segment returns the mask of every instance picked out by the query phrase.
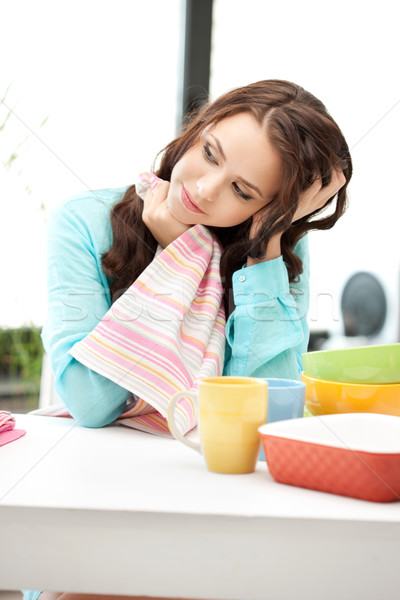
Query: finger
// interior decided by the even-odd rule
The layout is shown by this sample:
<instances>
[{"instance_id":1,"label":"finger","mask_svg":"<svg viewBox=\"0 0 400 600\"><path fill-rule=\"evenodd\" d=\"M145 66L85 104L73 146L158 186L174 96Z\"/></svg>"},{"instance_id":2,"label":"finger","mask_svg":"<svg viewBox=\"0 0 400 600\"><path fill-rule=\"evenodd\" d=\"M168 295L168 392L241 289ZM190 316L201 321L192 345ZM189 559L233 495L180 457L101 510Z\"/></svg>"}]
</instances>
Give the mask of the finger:
<instances>
[{"instance_id":1,"label":"finger","mask_svg":"<svg viewBox=\"0 0 400 600\"><path fill-rule=\"evenodd\" d=\"M327 193L329 193L329 197L334 196L341 188L346 183L346 179L342 171L336 170L334 167L332 170L331 180L326 189Z\"/></svg>"},{"instance_id":2,"label":"finger","mask_svg":"<svg viewBox=\"0 0 400 600\"><path fill-rule=\"evenodd\" d=\"M170 184L168 181L164 181L160 180L160 182L151 190L153 195L152 201L152 205L156 207L160 205L165 201L166 201Z\"/></svg>"},{"instance_id":3,"label":"finger","mask_svg":"<svg viewBox=\"0 0 400 600\"><path fill-rule=\"evenodd\" d=\"M153 173L149 173L149 180L151 189L154 191L160 182L162 182L162 180L157 176Z\"/></svg>"},{"instance_id":4,"label":"finger","mask_svg":"<svg viewBox=\"0 0 400 600\"><path fill-rule=\"evenodd\" d=\"M262 219L262 214L263 209L259 209L252 217L252 224L250 230L250 239L251 239L256 236L259 229L261 225Z\"/></svg>"},{"instance_id":5,"label":"finger","mask_svg":"<svg viewBox=\"0 0 400 600\"><path fill-rule=\"evenodd\" d=\"M145 207L148 207L150 205L154 195L153 191L150 186L148 186L144 196L144 203Z\"/></svg>"},{"instance_id":6,"label":"finger","mask_svg":"<svg viewBox=\"0 0 400 600\"><path fill-rule=\"evenodd\" d=\"M158 179L158 182L153 182L151 186L149 186L146 192L144 202L147 209L151 208L155 208L165 201L168 193L169 186L169 182Z\"/></svg>"},{"instance_id":7,"label":"finger","mask_svg":"<svg viewBox=\"0 0 400 600\"><path fill-rule=\"evenodd\" d=\"M147 190L149 185L153 190L157 183L161 181L160 178L151 172L142 172L138 174L138 179L136 183L136 192L143 201Z\"/></svg>"},{"instance_id":8,"label":"finger","mask_svg":"<svg viewBox=\"0 0 400 600\"><path fill-rule=\"evenodd\" d=\"M307 212L310 213L322 209L335 192L332 192L331 183L324 187L323 188L322 179L319 175L308 191L307 189L308 195L304 199L303 205L303 209L308 208Z\"/></svg>"},{"instance_id":9,"label":"finger","mask_svg":"<svg viewBox=\"0 0 400 600\"><path fill-rule=\"evenodd\" d=\"M336 171L337 173L340 186L340 188L339 189L344 186L346 182L346 178L342 170L338 171Z\"/></svg>"},{"instance_id":10,"label":"finger","mask_svg":"<svg viewBox=\"0 0 400 600\"><path fill-rule=\"evenodd\" d=\"M314 196L318 194L321 190L323 186L322 177L320 176L318 176L314 181L310 187L311 188L308 188L310 192L310 196Z\"/></svg>"},{"instance_id":11,"label":"finger","mask_svg":"<svg viewBox=\"0 0 400 600\"><path fill-rule=\"evenodd\" d=\"M304 203L308 203L309 202L313 199L320 193L322 186L322 180L320 176L318 176L310 186L301 194L300 195L300 201Z\"/></svg>"}]
</instances>

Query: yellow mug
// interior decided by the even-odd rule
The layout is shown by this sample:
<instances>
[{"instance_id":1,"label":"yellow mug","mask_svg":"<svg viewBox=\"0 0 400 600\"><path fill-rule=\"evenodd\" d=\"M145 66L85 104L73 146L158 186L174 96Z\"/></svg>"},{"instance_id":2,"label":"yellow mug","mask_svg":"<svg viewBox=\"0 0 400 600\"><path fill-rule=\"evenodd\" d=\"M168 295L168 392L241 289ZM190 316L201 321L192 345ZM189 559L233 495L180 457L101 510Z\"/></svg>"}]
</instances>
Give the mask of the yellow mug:
<instances>
[{"instance_id":1,"label":"yellow mug","mask_svg":"<svg viewBox=\"0 0 400 600\"><path fill-rule=\"evenodd\" d=\"M189 391L178 392L171 400L168 409L168 424L171 432L175 438L197 451L204 456L208 469L212 472L238 474L254 472L260 449L260 437L258 433L258 427L265 424L267 412L268 386L266 380L250 377L219 376L200 380L197 392ZM180 432L175 422L175 408L180 399L190 397L198 404L200 439L200 444L185 438Z\"/></svg>"}]
</instances>

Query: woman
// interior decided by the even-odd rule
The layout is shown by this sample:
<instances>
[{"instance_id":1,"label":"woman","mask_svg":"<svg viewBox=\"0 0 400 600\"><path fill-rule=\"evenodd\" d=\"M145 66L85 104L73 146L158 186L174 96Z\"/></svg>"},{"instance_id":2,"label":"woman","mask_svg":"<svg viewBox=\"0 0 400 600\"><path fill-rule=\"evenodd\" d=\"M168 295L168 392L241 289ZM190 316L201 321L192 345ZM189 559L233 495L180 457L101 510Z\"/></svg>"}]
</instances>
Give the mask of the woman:
<instances>
[{"instance_id":1,"label":"woman","mask_svg":"<svg viewBox=\"0 0 400 600\"><path fill-rule=\"evenodd\" d=\"M221 242L223 249L220 267L225 291L225 306L227 317L224 374L299 378L301 370L301 353L307 350L308 336L307 322L309 260L306 233L311 229L329 229L345 211L347 186L352 174L351 156L343 135L320 101L297 85L286 81L270 80L256 83L231 91L203 108L190 121L182 134L165 148L156 174L162 180L155 190L148 189L143 203L132 186L125 190L108 190L81 195L64 203L54 215L49 230L49 316L43 332L44 345L50 356L58 393L72 415L84 426L99 427L114 421L123 411L131 393L77 362L68 351L94 328L116 298L121 295L152 261L158 244L164 248L194 224L202 224L209 228ZM47 591L40 600L51 600L58 595ZM318 215L328 204L332 208L327 216Z\"/></svg>"},{"instance_id":2,"label":"woman","mask_svg":"<svg viewBox=\"0 0 400 600\"><path fill-rule=\"evenodd\" d=\"M68 354L73 345L91 332L116 298L124 292L152 260L158 243L164 247L193 224L202 223L209 227L220 240L224 249L221 265L228 319L224 374L267 376L299 378L301 370L301 353L306 351L308 340L307 322L309 258L305 234L309 229L329 229L344 212L346 201L346 189L352 170L350 154L343 136L321 102L297 85L288 82L272 80L257 83L229 92L201 110L191 121L182 135L169 144L163 153L157 174L163 181L154 192L148 191L144 205L132 186L125 190L104 190L72 198L58 208L49 224L49 311L43 334L44 345L50 357L58 394L74 417L83 425L97 427L112 422L123 412L130 393L82 365ZM316 216L328 203L333 206L328 217ZM192 208L186 208L181 199L189 198ZM246 281L240 281L244 264L246 268Z\"/></svg>"}]
</instances>

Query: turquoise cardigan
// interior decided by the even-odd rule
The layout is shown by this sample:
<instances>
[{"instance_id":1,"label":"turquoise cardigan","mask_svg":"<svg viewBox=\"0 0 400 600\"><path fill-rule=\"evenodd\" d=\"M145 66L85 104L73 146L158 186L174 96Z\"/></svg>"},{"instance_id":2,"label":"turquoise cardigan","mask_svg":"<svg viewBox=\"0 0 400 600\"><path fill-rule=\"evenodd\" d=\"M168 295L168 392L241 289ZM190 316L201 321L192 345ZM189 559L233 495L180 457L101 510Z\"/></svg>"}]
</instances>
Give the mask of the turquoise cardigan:
<instances>
[{"instance_id":1,"label":"turquoise cardigan","mask_svg":"<svg viewBox=\"0 0 400 600\"><path fill-rule=\"evenodd\" d=\"M130 395L128 391L77 362L68 352L74 344L84 338L96 325L111 305L109 282L102 269L101 257L112 245L112 231L110 221L110 211L113 205L122 198L126 188L85 192L64 201L52 212L48 226L48 315L42 334L45 349L49 356L55 377L56 391L74 418L84 426L101 427L114 421L122 412ZM263 377L299 378L301 373L301 353L306 351L309 335L306 317L309 303L309 259L307 238L303 237L295 249L303 264L303 272L298 283L289 287L287 271L282 257L249 267L245 266L233 274L233 293L235 308L227 321L224 375L247 375Z\"/></svg>"}]
</instances>

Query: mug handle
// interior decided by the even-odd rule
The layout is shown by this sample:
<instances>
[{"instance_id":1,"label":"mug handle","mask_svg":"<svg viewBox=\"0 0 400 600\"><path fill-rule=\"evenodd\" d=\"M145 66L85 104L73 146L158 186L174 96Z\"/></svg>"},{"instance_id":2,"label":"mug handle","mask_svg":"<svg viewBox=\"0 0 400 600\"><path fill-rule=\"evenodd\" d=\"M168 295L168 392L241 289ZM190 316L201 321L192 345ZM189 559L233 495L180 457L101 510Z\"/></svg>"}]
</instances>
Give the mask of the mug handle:
<instances>
[{"instance_id":1,"label":"mug handle","mask_svg":"<svg viewBox=\"0 0 400 600\"><path fill-rule=\"evenodd\" d=\"M202 454L201 447L200 443L193 442L182 435L176 426L174 418L174 411L178 401L182 397L191 397L197 403L197 394L192 391L182 391L175 394L170 401L168 407L167 415L168 425L171 432L176 439L193 449Z\"/></svg>"}]
</instances>

